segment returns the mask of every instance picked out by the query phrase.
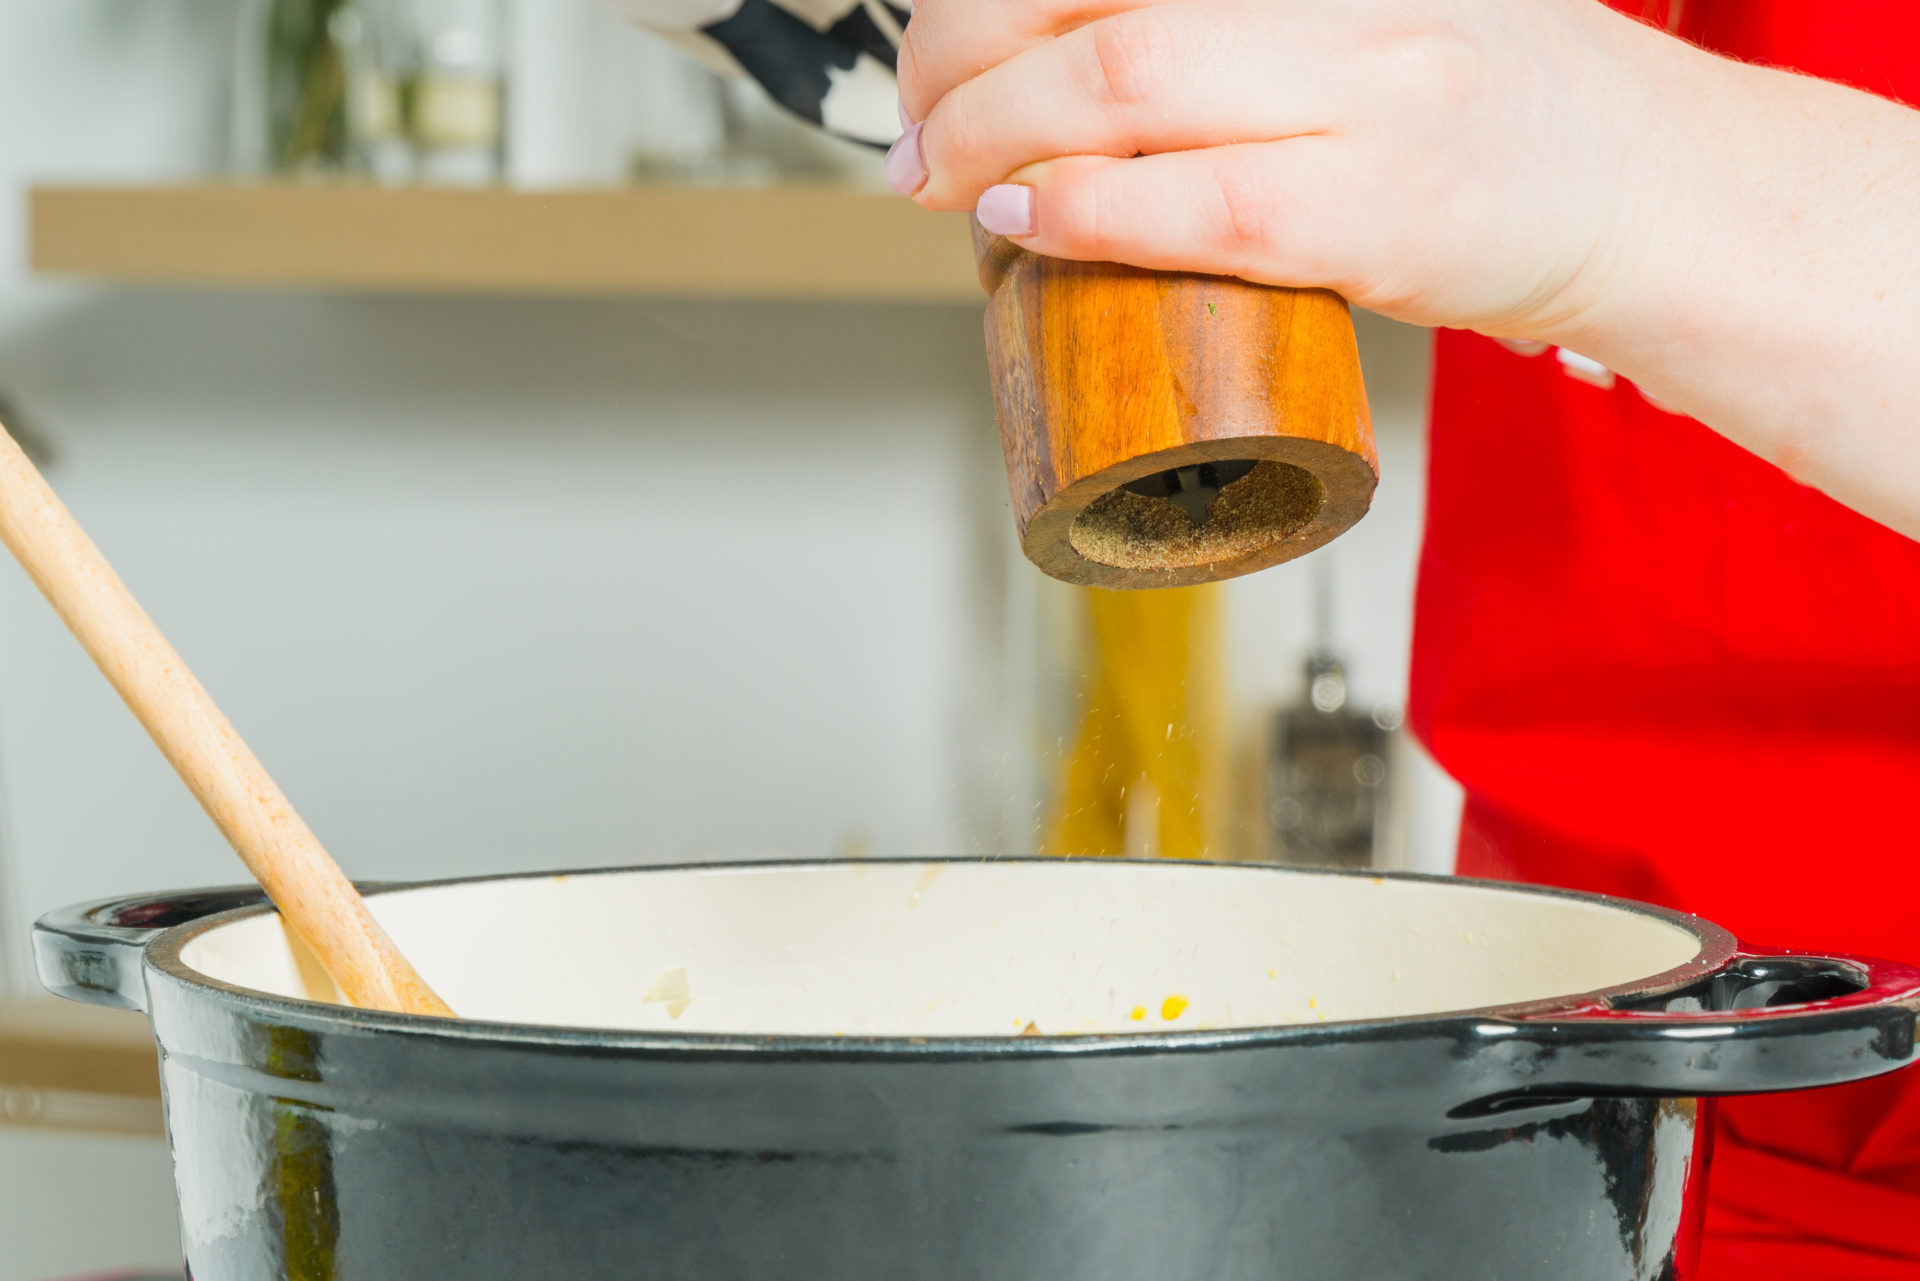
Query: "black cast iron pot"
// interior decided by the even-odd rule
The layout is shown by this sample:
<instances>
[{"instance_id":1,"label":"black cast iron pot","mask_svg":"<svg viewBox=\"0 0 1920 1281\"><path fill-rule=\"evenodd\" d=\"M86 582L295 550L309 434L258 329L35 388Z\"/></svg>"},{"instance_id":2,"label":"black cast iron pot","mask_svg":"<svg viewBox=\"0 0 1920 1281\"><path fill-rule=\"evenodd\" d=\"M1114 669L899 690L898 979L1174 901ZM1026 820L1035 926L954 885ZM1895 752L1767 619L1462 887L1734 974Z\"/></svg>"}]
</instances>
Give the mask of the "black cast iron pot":
<instances>
[{"instance_id":1,"label":"black cast iron pot","mask_svg":"<svg viewBox=\"0 0 1920 1281\"><path fill-rule=\"evenodd\" d=\"M1913 1058L1920 970L1862 958L1747 953L1705 921L1616 900L1473 882L1193 864L1008 860L735 865L499 878L370 890L374 912L463 1020L441 1021L350 1010L250 889L125 899L53 913L35 932L42 981L66 997L148 1010L159 1046L187 1257L197 1281L379 1281L585 1279L916 1281L1620 1281L1683 1277L1705 1170L1703 1097L1858 1081Z\"/></svg>"}]
</instances>

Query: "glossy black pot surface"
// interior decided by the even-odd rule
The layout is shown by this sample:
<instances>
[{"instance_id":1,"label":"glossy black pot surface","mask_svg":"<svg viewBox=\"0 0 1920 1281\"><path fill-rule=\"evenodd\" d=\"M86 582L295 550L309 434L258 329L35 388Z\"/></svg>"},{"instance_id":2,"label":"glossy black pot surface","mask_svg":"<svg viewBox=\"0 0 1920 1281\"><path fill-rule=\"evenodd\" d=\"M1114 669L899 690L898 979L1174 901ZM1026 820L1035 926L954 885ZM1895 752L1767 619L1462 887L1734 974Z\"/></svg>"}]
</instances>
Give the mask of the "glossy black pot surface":
<instances>
[{"instance_id":1,"label":"glossy black pot surface","mask_svg":"<svg viewBox=\"0 0 1920 1281\"><path fill-rule=\"evenodd\" d=\"M1684 1276L1704 1171L1705 1096L1836 1084L1896 1069L1913 1059L1920 970L1861 958L1746 954L1708 922L1609 900L1451 881L1433 894L1500 896L1501 913L1568 903L1684 932L1697 945L1681 964L1606 988L1462 1011L1250 1026L1184 1027L1170 1004L1168 1026L1080 1035L758 1035L411 1019L252 990L190 967L196 941L265 912L251 889L128 899L51 914L35 932L42 981L64 996L148 1010L158 1039L188 1262L197 1281L391 1281L638 1277L706 1281L831 1278L837 1281L1414 1281L1643 1281ZM966 877L1047 863L877 865L879 876ZM647 891L650 877L708 878L729 869L655 869L574 877ZM1171 877L1295 877L1338 874L1183 865ZM489 892L554 878L492 879ZM1367 878L1375 885L1412 887L1424 878ZM444 895L459 885L371 894ZM792 864L775 873L841 877ZM1400 927L1385 916L1353 934Z\"/></svg>"}]
</instances>

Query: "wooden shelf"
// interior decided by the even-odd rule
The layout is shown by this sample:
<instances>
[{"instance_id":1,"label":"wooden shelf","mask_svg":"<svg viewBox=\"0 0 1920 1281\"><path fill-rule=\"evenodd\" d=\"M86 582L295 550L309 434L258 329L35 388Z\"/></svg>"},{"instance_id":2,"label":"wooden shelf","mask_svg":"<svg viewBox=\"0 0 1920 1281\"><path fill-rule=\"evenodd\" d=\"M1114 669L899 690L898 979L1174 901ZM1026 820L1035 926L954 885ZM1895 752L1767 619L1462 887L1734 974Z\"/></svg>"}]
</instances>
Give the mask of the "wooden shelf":
<instances>
[{"instance_id":1,"label":"wooden shelf","mask_svg":"<svg viewBox=\"0 0 1920 1281\"><path fill-rule=\"evenodd\" d=\"M146 1018L139 1014L81 1005L55 998L43 997L0 1001L0 1124L49 1129L159 1135L162 1131L157 1053Z\"/></svg>"},{"instance_id":2,"label":"wooden shelf","mask_svg":"<svg viewBox=\"0 0 1920 1281\"><path fill-rule=\"evenodd\" d=\"M902 198L823 186L736 190L658 187L543 192L310 185L229 185L166 187L39 187L30 193L30 261L35 272L133 284L481 294L634 295L983 303L963 215L926 213Z\"/></svg>"}]
</instances>

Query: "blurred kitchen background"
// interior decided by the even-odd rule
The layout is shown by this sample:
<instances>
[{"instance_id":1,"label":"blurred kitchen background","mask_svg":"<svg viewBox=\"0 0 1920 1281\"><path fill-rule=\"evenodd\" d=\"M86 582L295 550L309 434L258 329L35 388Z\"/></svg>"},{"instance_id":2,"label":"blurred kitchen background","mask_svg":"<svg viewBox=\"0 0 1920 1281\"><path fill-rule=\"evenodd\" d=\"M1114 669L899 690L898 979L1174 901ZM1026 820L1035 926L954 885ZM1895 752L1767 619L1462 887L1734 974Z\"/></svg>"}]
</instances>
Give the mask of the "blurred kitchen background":
<instances>
[{"instance_id":1,"label":"blurred kitchen background","mask_svg":"<svg viewBox=\"0 0 1920 1281\"><path fill-rule=\"evenodd\" d=\"M877 152L822 137L591 0L23 0L0 7L0 418L36 452L51 480L352 875L386 879L724 857L1066 852L1289 859L1447 871L1459 795L1400 731L1423 483L1427 334L1365 315L1357 318L1383 471L1372 515L1326 551L1220 588L1102 609L1028 567L1013 542L964 227L883 194ZM0 588L0 1281L27 1281L102 1268L178 1266L167 1162L144 1024L37 999L26 938L38 912L95 896L238 880L240 865L10 560ZM1106 697L1168 700L1168 736L1200 763L1205 821L1177 832L1160 820L1153 754L1082 738ZM1083 777L1117 778L1116 820L1089 828L1064 788L1078 752ZM1129 655L1146 626L1181 637L1177 660ZM1137 659L1145 678L1116 693L1110 675Z\"/></svg>"}]
</instances>

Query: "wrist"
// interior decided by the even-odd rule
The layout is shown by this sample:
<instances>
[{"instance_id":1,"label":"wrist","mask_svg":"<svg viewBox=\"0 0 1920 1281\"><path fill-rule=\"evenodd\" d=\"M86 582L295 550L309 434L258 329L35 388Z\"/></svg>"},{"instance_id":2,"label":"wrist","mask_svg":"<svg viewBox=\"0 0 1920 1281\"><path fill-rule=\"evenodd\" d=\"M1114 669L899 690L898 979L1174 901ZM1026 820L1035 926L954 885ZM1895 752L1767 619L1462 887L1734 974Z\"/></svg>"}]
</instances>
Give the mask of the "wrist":
<instances>
[{"instance_id":1,"label":"wrist","mask_svg":"<svg viewBox=\"0 0 1920 1281\"><path fill-rule=\"evenodd\" d=\"M1661 335L1685 315L1675 307L1695 293L1692 282L1708 270L1717 228L1722 227L1730 187L1737 188L1743 146L1728 147L1731 130L1738 128L1745 67L1636 22L1627 21L1610 56L1612 72L1594 98L1593 166L1585 191L1601 212L1578 247L1579 261L1566 284L1531 322L1527 335L1587 354L1623 372L1638 364L1641 347L1663 341Z\"/></svg>"}]
</instances>

